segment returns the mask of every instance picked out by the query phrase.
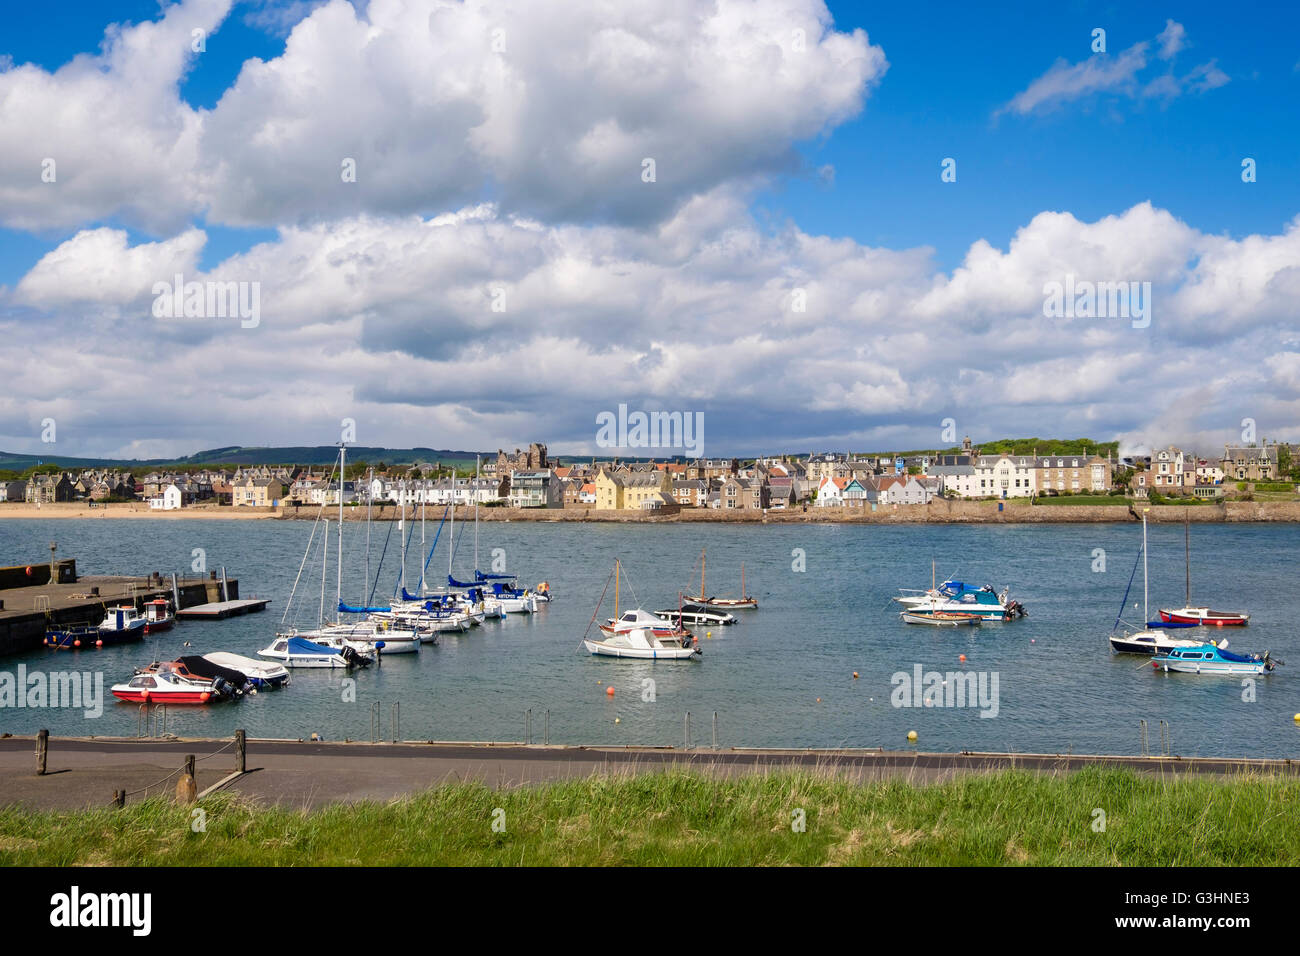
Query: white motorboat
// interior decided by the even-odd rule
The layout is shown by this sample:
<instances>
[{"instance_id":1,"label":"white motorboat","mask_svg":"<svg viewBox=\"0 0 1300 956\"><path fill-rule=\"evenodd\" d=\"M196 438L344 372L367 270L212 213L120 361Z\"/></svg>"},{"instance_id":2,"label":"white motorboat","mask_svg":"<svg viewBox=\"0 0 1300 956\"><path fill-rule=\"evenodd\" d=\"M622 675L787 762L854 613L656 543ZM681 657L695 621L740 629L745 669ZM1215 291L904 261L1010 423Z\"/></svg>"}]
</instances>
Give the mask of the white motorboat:
<instances>
[{"instance_id":1,"label":"white motorboat","mask_svg":"<svg viewBox=\"0 0 1300 956\"><path fill-rule=\"evenodd\" d=\"M214 687L213 682L189 680L171 671L163 671L138 673L125 682L111 686L111 692L117 699L132 703L157 704L190 704L201 705L231 699L232 695Z\"/></svg>"},{"instance_id":2,"label":"white motorboat","mask_svg":"<svg viewBox=\"0 0 1300 956\"><path fill-rule=\"evenodd\" d=\"M605 634L610 635L641 629L649 630L657 635L670 636L679 634L683 629L671 620L638 608L626 610L620 617L607 619L606 623L599 625L599 629Z\"/></svg>"},{"instance_id":3,"label":"white motorboat","mask_svg":"<svg viewBox=\"0 0 1300 956\"><path fill-rule=\"evenodd\" d=\"M659 635L649 628L634 628L615 632L604 640L584 639L584 645L591 654L624 658L678 660L698 658L703 653L696 638L687 639L680 636Z\"/></svg>"},{"instance_id":4,"label":"white motorboat","mask_svg":"<svg viewBox=\"0 0 1300 956\"><path fill-rule=\"evenodd\" d=\"M615 583L614 594L615 616L599 626L600 631L605 635L604 639L596 640L583 636L584 647L590 654L622 658L660 660L681 660L698 658L702 653L698 640L692 633L667 620L640 609L630 610L620 615L618 611L621 575L621 562L616 560L612 574ZM587 631L595 619L594 614Z\"/></svg>"},{"instance_id":5,"label":"white motorboat","mask_svg":"<svg viewBox=\"0 0 1300 956\"><path fill-rule=\"evenodd\" d=\"M656 612L659 617L676 622L681 625L714 625L721 626L734 624L738 621L735 615L713 607L695 602L685 602L678 608L665 609Z\"/></svg>"},{"instance_id":6,"label":"white motorboat","mask_svg":"<svg viewBox=\"0 0 1300 956\"><path fill-rule=\"evenodd\" d=\"M276 638L269 647L257 652L259 656L283 662L289 668L349 668L369 665L373 660L366 651L349 642L327 638L314 641L297 635L281 635Z\"/></svg>"},{"instance_id":7,"label":"white motorboat","mask_svg":"<svg viewBox=\"0 0 1300 956\"><path fill-rule=\"evenodd\" d=\"M285 686L290 682L289 672L283 665L266 662L228 652L214 652L202 656L215 665L244 673L254 685L274 688Z\"/></svg>"}]
</instances>

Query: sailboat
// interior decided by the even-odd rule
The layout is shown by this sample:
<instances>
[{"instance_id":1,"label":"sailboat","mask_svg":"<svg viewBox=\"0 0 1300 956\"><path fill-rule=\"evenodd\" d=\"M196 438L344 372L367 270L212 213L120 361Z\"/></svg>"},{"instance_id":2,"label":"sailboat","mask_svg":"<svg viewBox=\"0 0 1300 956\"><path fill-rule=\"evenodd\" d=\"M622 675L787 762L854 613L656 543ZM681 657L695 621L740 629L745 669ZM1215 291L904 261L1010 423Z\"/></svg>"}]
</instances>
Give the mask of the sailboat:
<instances>
[{"instance_id":1,"label":"sailboat","mask_svg":"<svg viewBox=\"0 0 1300 956\"><path fill-rule=\"evenodd\" d=\"M1163 622L1174 624L1212 626L1245 626L1249 620L1249 614L1242 612L1228 612L1212 610L1208 607L1193 607L1191 603L1190 584L1190 524L1189 517L1185 515L1185 552L1186 576L1185 605L1177 610L1159 609L1159 617Z\"/></svg>"},{"instance_id":2,"label":"sailboat","mask_svg":"<svg viewBox=\"0 0 1300 956\"><path fill-rule=\"evenodd\" d=\"M708 595L706 587L706 565L707 561L706 550L701 551L701 583L698 595L684 597L687 601L708 606L714 608L739 609L757 609L758 605L757 599L747 595L746 589L744 563L741 564L741 596L737 598L719 598Z\"/></svg>"},{"instance_id":3,"label":"sailboat","mask_svg":"<svg viewBox=\"0 0 1300 956\"><path fill-rule=\"evenodd\" d=\"M1140 632L1116 632L1127 604L1128 596L1136 570L1136 563L1109 638L1110 646L1115 653L1130 653L1147 655L1164 654L1181 649L1201 648L1203 642L1191 640L1181 640L1171 637L1164 628L1151 629L1157 622L1149 622L1148 592L1147 529L1146 508L1141 515L1143 531L1142 546L1140 554L1144 578L1143 622L1148 622ZM1225 639L1222 646L1228 645Z\"/></svg>"},{"instance_id":4,"label":"sailboat","mask_svg":"<svg viewBox=\"0 0 1300 956\"><path fill-rule=\"evenodd\" d=\"M600 630L607 635L603 640L590 640L584 632L583 645L590 654L623 658L659 660L679 660L698 659L703 654L697 639L691 632L677 628L671 623L638 608L619 615L619 590L621 578L621 562L616 558L612 574L615 585L615 613L609 625L601 625ZM586 632L595 621L604 598L604 590Z\"/></svg>"}]
</instances>

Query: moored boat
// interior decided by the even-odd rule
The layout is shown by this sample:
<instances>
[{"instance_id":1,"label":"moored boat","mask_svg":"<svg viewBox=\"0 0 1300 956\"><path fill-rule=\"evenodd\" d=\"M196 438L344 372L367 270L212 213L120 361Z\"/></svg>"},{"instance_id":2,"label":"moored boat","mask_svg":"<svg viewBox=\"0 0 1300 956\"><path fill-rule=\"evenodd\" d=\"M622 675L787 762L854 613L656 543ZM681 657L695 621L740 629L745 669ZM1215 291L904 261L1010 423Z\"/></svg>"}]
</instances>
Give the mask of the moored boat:
<instances>
[{"instance_id":1,"label":"moored boat","mask_svg":"<svg viewBox=\"0 0 1300 956\"><path fill-rule=\"evenodd\" d=\"M161 598L144 603L145 633L150 634L158 633L171 629L175 623L175 616L171 610L169 602L165 599Z\"/></svg>"},{"instance_id":2,"label":"moored boat","mask_svg":"<svg viewBox=\"0 0 1300 956\"><path fill-rule=\"evenodd\" d=\"M213 652L202 656L207 660L216 665L244 673L249 681L259 688L277 688L290 684L290 674L283 665L260 661L229 652Z\"/></svg>"},{"instance_id":3,"label":"moored boat","mask_svg":"<svg viewBox=\"0 0 1300 956\"><path fill-rule=\"evenodd\" d=\"M277 637L268 647L257 652L259 656L279 661L292 668L347 668L368 666L372 661L369 655L346 641L323 638L316 642L299 636L282 635Z\"/></svg>"},{"instance_id":4,"label":"moored boat","mask_svg":"<svg viewBox=\"0 0 1300 956\"><path fill-rule=\"evenodd\" d=\"M201 705L228 700L232 696L214 688L211 682L190 681L166 670L155 673L143 673L134 675L125 682L112 686L111 691L114 697L125 702L150 704L155 703Z\"/></svg>"},{"instance_id":5,"label":"moored boat","mask_svg":"<svg viewBox=\"0 0 1300 956\"><path fill-rule=\"evenodd\" d=\"M1177 624L1208 626L1244 626L1248 624L1250 615L1244 612L1226 612L1213 610L1207 607L1184 607L1177 609L1160 609L1158 613L1162 621Z\"/></svg>"},{"instance_id":6,"label":"moored boat","mask_svg":"<svg viewBox=\"0 0 1300 956\"><path fill-rule=\"evenodd\" d=\"M91 649L102 647L104 642L98 627L93 625L77 625L69 627L48 629L43 643L48 647L59 649Z\"/></svg>"},{"instance_id":7,"label":"moored boat","mask_svg":"<svg viewBox=\"0 0 1300 956\"><path fill-rule=\"evenodd\" d=\"M981 623L983 617L977 614L941 611L914 610L900 612L900 617L905 623L938 626L975 626Z\"/></svg>"},{"instance_id":8,"label":"moored boat","mask_svg":"<svg viewBox=\"0 0 1300 956\"><path fill-rule=\"evenodd\" d=\"M668 620L649 613L639 608L618 614L621 576L621 561L616 559L611 575L614 581L614 616L599 627L605 639L589 639L586 632L583 636L583 646L590 654L629 659L670 660L698 659L702 654L698 639L693 633ZM609 584L608 580L587 629L588 634L598 614Z\"/></svg>"},{"instance_id":9,"label":"moored boat","mask_svg":"<svg viewBox=\"0 0 1300 956\"><path fill-rule=\"evenodd\" d=\"M685 602L678 608L663 609L654 613L661 618L675 623L679 626L689 625L729 625L737 623L737 616L710 606L693 602Z\"/></svg>"},{"instance_id":10,"label":"moored boat","mask_svg":"<svg viewBox=\"0 0 1300 956\"><path fill-rule=\"evenodd\" d=\"M1272 672L1276 666L1285 662L1274 659L1268 650L1263 654L1237 654L1210 642L1190 647L1174 648L1153 658L1152 665L1154 669L1167 672L1227 675L1264 675Z\"/></svg>"},{"instance_id":11,"label":"moored boat","mask_svg":"<svg viewBox=\"0 0 1300 956\"><path fill-rule=\"evenodd\" d=\"M1161 621L1171 625L1226 626L1240 627L1248 625L1249 613L1219 611L1206 607L1192 606L1190 588L1190 518L1185 514L1185 605L1180 609L1159 609L1159 616Z\"/></svg>"},{"instance_id":12,"label":"moored boat","mask_svg":"<svg viewBox=\"0 0 1300 956\"><path fill-rule=\"evenodd\" d=\"M104 644L119 643L140 639L144 636L147 622L133 605L122 605L109 610L104 620L98 627L100 637Z\"/></svg>"}]
</instances>

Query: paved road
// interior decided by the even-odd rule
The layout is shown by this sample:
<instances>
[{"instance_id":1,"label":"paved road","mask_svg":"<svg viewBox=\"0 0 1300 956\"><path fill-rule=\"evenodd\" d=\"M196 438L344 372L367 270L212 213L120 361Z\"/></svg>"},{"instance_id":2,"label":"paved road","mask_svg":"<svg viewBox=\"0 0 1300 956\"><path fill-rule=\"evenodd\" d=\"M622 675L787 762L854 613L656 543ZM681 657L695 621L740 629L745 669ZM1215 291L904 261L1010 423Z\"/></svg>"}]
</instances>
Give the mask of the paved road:
<instances>
[{"instance_id":1,"label":"paved road","mask_svg":"<svg viewBox=\"0 0 1300 956\"><path fill-rule=\"evenodd\" d=\"M788 769L831 771L857 781L904 779L919 783L939 782L963 774L1015 767L1049 773L1071 772L1091 765L1125 767L1159 775L1263 773L1300 775L1300 762L1275 760L1183 759L1093 755L1045 755L863 751L699 750L448 743L361 744L249 739L247 747L247 772L226 787L258 801L308 808L339 802L394 799L449 781L474 780L496 788L596 775L629 774L684 768L725 776ZM144 740L52 738L45 777L35 775L34 737L0 738L0 806L16 804L34 808L67 809L108 804L117 788L133 792L155 783L151 790L129 797L133 800L171 791L186 754L196 754L200 791L229 774L235 768L232 740Z\"/></svg>"}]
</instances>

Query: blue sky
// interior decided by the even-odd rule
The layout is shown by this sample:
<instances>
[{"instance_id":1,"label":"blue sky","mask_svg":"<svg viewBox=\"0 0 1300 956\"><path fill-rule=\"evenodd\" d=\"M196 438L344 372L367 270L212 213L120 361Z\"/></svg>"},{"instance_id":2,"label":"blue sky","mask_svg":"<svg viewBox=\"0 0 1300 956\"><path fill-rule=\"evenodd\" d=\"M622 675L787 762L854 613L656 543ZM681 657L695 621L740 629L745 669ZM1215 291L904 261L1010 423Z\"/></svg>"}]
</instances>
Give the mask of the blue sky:
<instances>
[{"instance_id":1,"label":"blue sky","mask_svg":"<svg viewBox=\"0 0 1300 956\"><path fill-rule=\"evenodd\" d=\"M890 60L889 70L859 117L798 148L805 168L756 195L753 208L776 225L791 219L806 231L897 248L932 245L940 264L952 269L979 237L1003 249L1016 230L1041 210L1068 210L1089 221L1149 199L1202 231L1236 236L1277 230L1300 210L1300 49L1294 40L1300 9L1270 8L1271 28L1252 15L1224 16L1222 4L1145 5L1137 12L1115 3L1023 4L1007 16L970 3L935 3L921 16L908 4L828 3L838 30L864 29ZM1186 26L1189 43L1177 58L1176 72L1211 58L1232 78L1226 87L1164 103L1101 93L1038 115L993 117L997 110L1061 57L1073 63L1091 57L1092 29L1105 28L1110 55L1157 35L1171 16ZM65 0L57 30L43 7L19 4L6 11L0 53L53 70L80 53L97 51L109 22L130 23L157 16L156 0ZM216 33L182 85L182 98L195 107L212 108L249 58L271 59L285 50L282 31L248 22L264 6L241 3ZM0 229L0 283L14 283L42 255L67 236L66 229L41 236ZM274 235L273 230L226 228L210 224L205 267ZM1258 181L1243 189L1239 164L1246 155L1258 161ZM957 159L957 183L940 182L940 161ZM834 167L834 184L827 185L815 172L827 164Z\"/></svg>"},{"instance_id":2,"label":"blue sky","mask_svg":"<svg viewBox=\"0 0 1300 956\"><path fill-rule=\"evenodd\" d=\"M716 453L926 447L947 418L975 436L1073 434L1142 445L1228 440L1250 416L1267 436L1300 438L1300 123L1300 11L1215 5L1021 4L992 12L977 4L829 4L829 31L820 0L649 0L624 7L569 0L390 0L378 6L237 0L99 2L68 0L54 25L46 9L15 4L0 36L0 326L13 348L0 362L12 394L0 404L0 448L31 447L42 417L61 414L80 454L177 455L222 444L297 444L346 414L370 429L362 443L493 447L542 439L566 454L591 450L593 416L618 405L705 411ZM263 284L267 320L247 336L154 323L149 290L179 272ZM1145 332L1095 322L1068 330L1042 320L1043 284L1071 274L1153 284L1158 318ZM155 359L190 369L166 421L120 413L130 379L148 375L139 341ZM24 363L19 342L41 351L65 327L77 348ZM182 55L193 23L217 24L200 56ZM32 170L57 148L59 185L39 185ZM1160 368L1164 385L1138 402L1127 391ZM511 309L483 314L495 284L511 289ZM639 177L643 156L659 156L659 180L650 188ZM362 176L341 185L339 158L357 156ZM214 405L202 382L221 381L232 399ZM504 22L509 49L490 51L486 38ZM808 50L793 49L791 24L811 32ZM132 40L102 49L110 22ZM944 159L956 160L956 182L940 180ZM1244 157L1256 162L1256 182L1241 181ZM81 55L92 71L57 71ZM409 438L410 420L434 434Z\"/></svg>"}]
</instances>

